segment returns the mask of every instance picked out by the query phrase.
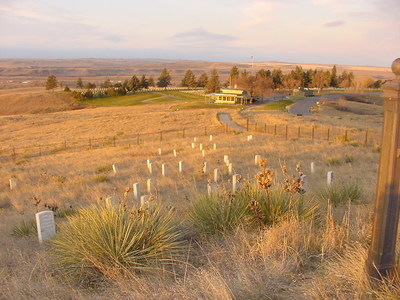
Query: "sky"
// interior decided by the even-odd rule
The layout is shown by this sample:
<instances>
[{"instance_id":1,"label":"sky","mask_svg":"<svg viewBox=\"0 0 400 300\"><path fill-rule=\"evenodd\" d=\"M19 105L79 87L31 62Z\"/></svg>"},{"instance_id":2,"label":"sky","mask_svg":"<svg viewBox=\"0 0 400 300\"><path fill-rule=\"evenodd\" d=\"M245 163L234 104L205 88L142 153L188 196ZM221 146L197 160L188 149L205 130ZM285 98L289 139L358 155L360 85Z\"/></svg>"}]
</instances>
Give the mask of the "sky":
<instances>
[{"instance_id":1,"label":"sky","mask_svg":"<svg viewBox=\"0 0 400 300\"><path fill-rule=\"evenodd\" d=\"M315 63L361 65L390 67L393 60L400 56L400 0L196 0L112 0L0 0L0 58L148 58L238 62L249 62L252 55L255 62L272 61L303 63Z\"/></svg>"}]
</instances>

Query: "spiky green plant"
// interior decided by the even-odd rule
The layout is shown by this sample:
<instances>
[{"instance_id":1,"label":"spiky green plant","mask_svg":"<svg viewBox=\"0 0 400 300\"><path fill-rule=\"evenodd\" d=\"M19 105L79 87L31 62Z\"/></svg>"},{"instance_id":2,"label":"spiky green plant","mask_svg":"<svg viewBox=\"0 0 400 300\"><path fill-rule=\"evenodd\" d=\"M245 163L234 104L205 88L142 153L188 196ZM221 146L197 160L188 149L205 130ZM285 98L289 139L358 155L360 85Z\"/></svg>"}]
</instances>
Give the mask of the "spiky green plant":
<instances>
[{"instance_id":1,"label":"spiky green plant","mask_svg":"<svg viewBox=\"0 0 400 300\"><path fill-rule=\"evenodd\" d=\"M218 234L231 231L237 227L244 219L248 211L248 203L247 199L239 197L229 193L223 192L215 193L210 195L206 194L200 194L196 195L194 200L189 208L188 219L190 224L199 232L203 234Z\"/></svg>"},{"instance_id":2,"label":"spiky green plant","mask_svg":"<svg viewBox=\"0 0 400 300\"><path fill-rule=\"evenodd\" d=\"M134 208L130 211L121 208L107 206L107 207L92 206L88 208L78 210L76 214L68 217L68 222L60 224L58 233L52 243L51 253L59 267L65 274L70 275L72 279L95 281L102 279L117 279L121 277L133 275L133 272L151 270L156 262L163 261L176 256L181 248L180 234L172 222L171 212L162 213L160 207L156 206L145 210L138 210Z\"/></svg>"},{"instance_id":3,"label":"spiky green plant","mask_svg":"<svg viewBox=\"0 0 400 300\"><path fill-rule=\"evenodd\" d=\"M328 200L335 206L341 205L349 202L356 202L360 200L362 196L362 189L357 183L353 183L339 182L321 189L319 193L319 198L324 201Z\"/></svg>"},{"instance_id":4,"label":"spiky green plant","mask_svg":"<svg viewBox=\"0 0 400 300\"><path fill-rule=\"evenodd\" d=\"M31 235L37 234L37 228L36 221L33 219L31 219L27 221L22 221L20 224L16 225L12 228L12 235L20 238L32 236Z\"/></svg>"}]
</instances>

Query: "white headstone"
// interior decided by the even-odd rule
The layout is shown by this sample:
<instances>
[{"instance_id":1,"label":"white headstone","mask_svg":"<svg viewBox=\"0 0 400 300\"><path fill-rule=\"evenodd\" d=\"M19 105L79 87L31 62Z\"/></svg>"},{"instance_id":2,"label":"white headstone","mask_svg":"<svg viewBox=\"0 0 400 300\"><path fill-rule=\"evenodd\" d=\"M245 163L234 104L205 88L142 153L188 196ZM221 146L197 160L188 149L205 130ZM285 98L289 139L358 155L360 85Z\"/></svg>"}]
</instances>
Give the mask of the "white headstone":
<instances>
[{"instance_id":1,"label":"white headstone","mask_svg":"<svg viewBox=\"0 0 400 300\"><path fill-rule=\"evenodd\" d=\"M234 174L232 177L232 192L235 193L238 188L240 184L239 182L240 176L239 174Z\"/></svg>"},{"instance_id":2,"label":"white headstone","mask_svg":"<svg viewBox=\"0 0 400 300\"><path fill-rule=\"evenodd\" d=\"M218 182L220 179L220 173L219 168L215 168L217 169L214 169L214 182Z\"/></svg>"},{"instance_id":3,"label":"white headstone","mask_svg":"<svg viewBox=\"0 0 400 300\"><path fill-rule=\"evenodd\" d=\"M117 203L117 201L115 197L114 196L110 196L105 199L105 204L107 207L111 207L116 205Z\"/></svg>"},{"instance_id":4,"label":"white headstone","mask_svg":"<svg viewBox=\"0 0 400 300\"><path fill-rule=\"evenodd\" d=\"M215 184L214 184L210 182L208 182L207 187L207 193L209 196L216 191L216 187Z\"/></svg>"},{"instance_id":5,"label":"white headstone","mask_svg":"<svg viewBox=\"0 0 400 300\"><path fill-rule=\"evenodd\" d=\"M160 147L158 150L158 154L161 156L162 155L162 151Z\"/></svg>"},{"instance_id":6,"label":"white headstone","mask_svg":"<svg viewBox=\"0 0 400 300\"><path fill-rule=\"evenodd\" d=\"M17 182L15 178L10 178L9 181L10 189L12 190L16 189L17 185Z\"/></svg>"},{"instance_id":7,"label":"white headstone","mask_svg":"<svg viewBox=\"0 0 400 300\"><path fill-rule=\"evenodd\" d=\"M149 159L147 159L147 167L148 169L151 162L151 160Z\"/></svg>"},{"instance_id":8,"label":"white headstone","mask_svg":"<svg viewBox=\"0 0 400 300\"><path fill-rule=\"evenodd\" d=\"M191 143L192 149L195 149L195 143Z\"/></svg>"},{"instance_id":9,"label":"white headstone","mask_svg":"<svg viewBox=\"0 0 400 300\"><path fill-rule=\"evenodd\" d=\"M303 191L306 191L308 187L307 184L307 175L303 175L305 174L301 175L300 180L300 184L301 182L303 186L302 187Z\"/></svg>"},{"instance_id":10,"label":"white headstone","mask_svg":"<svg viewBox=\"0 0 400 300\"><path fill-rule=\"evenodd\" d=\"M41 211L43 212L36 213L35 218L36 216L36 220L38 235L39 242L42 243L44 239L45 240L52 239L55 235L55 228L54 215L53 211Z\"/></svg>"},{"instance_id":11,"label":"white headstone","mask_svg":"<svg viewBox=\"0 0 400 300\"><path fill-rule=\"evenodd\" d=\"M162 166L162 176L164 176L164 178L167 174L167 167L165 163L163 163Z\"/></svg>"},{"instance_id":12,"label":"white headstone","mask_svg":"<svg viewBox=\"0 0 400 300\"><path fill-rule=\"evenodd\" d=\"M145 206L146 202L150 201L149 200L149 195L144 195L140 197L140 206L141 208Z\"/></svg>"},{"instance_id":13,"label":"white headstone","mask_svg":"<svg viewBox=\"0 0 400 300\"><path fill-rule=\"evenodd\" d=\"M213 149L216 150L217 148L217 144L214 143L213 145Z\"/></svg>"},{"instance_id":14,"label":"white headstone","mask_svg":"<svg viewBox=\"0 0 400 300\"><path fill-rule=\"evenodd\" d=\"M147 179L147 193L150 194L151 194L151 192L153 184L153 179Z\"/></svg>"},{"instance_id":15,"label":"white headstone","mask_svg":"<svg viewBox=\"0 0 400 300\"><path fill-rule=\"evenodd\" d=\"M153 163L149 163L148 168L150 174L153 174Z\"/></svg>"},{"instance_id":16,"label":"white headstone","mask_svg":"<svg viewBox=\"0 0 400 300\"><path fill-rule=\"evenodd\" d=\"M113 164L112 166L114 174L116 174L118 172L118 168L117 165Z\"/></svg>"},{"instance_id":17,"label":"white headstone","mask_svg":"<svg viewBox=\"0 0 400 300\"><path fill-rule=\"evenodd\" d=\"M261 160L261 155L255 155L254 161L257 166L260 162Z\"/></svg>"},{"instance_id":18,"label":"white headstone","mask_svg":"<svg viewBox=\"0 0 400 300\"><path fill-rule=\"evenodd\" d=\"M205 157L205 150L203 148L202 152L202 156Z\"/></svg>"},{"instance_id":19,"label":"white headstone","mask_svg":"<svg viewBox=\"0 0 400 300\"><path fill-rule=\"evenodd\" d=\"M202 171L204 174L207 172L207 162L204 162L203 164Z\"/></svg>"},{"instance_id":20,"label":"white headstone","mask_svg":"<svg viewBox=\"0 0 400 300\"><path fill-rule=\"evenodd\" d=\"M195 136L193 140L195 143L197 140L197 138Z\"/></svg>"},{"instance_id":21,"label":"white headstone","mask_svg":"<svg viewBox=\"0 0 400 300\"><path fill-rule=\"evenodd\" d=\"M249 135L248 137L247 135L247 141L251 141L253 137L251 136L253 135Z\"/></svg>"},{"instance_id":22,"label":"white headstone","mask_svg":"<svg viewBox=\"0 0 400 300\"><path fill-rule=\"evenodd\" d=\"M225 161L226 166L229 166L230 162L229 159Z\"/></svg>"},{"instance_id":23,"label":"white headstone","mask_svg":"<svg viewBox=\"0 0 400 300\"><path fill-rule=\"evenodd\" d=\"M183 161L179 161L179 171L180 173L184 172L184 162Z\"/></svg>"},{"instance_id":24,"label":"white headstone","mask_svg":"<svg viewBox=\"0 0 400 300\"><path fill-rule=\"evenodd\" d=\"M173 149L173 153L174 157L177 157L177 153L175 149Z\"/></svg>"},{"instance_id":25,"label":"white headstone","mask_svg":"<svg viewBox=\"0 0 400 300\"><path fill-rule=\"evenodd\" d=\"M224 162L226 165L227 161L229 161L229 159L228 155L224 155Z\"/></svg>"},{"instance_id":26,"label":"white headstone","mask_svg":"<svg viewBox=\"0 0 400 300\"><path fill-rule=\"evenodd\" d=\"M138 201L140 199L141 195L139 183L134 183L133 186L133 190L134 200Z\"/></svg>"},{"instance_id":27,"label":"white headstone","mask_svg":"<svg viewBox=\"0 0 400 300\"><path fill-rule=\"evenodd\" d=\"M328 173L327 171L327 183L328 185L332 185L334 178L334 173L333 171L329 171Z\"/></svg>"},{"instance_id":28,"label":"white headstone","mask_svg":"<svg viewBox=\"0 0 400 300\"><path fill-rule=\"evenodd\" d=\"M315 172L315 163L313 162L311 162L310 166L310 170L313 175Z\"/></svg>"},{"instance_id":29,"label":"white headstone","mask_svg":"<svg viewBox=\"0 0 400 300\"><path fill-rule=\"evenodd\" d=\"M228 168L228 174L231 176L233 173L233 167L232 163L229 163Z\"/></svg>"},{"instance_id":30,"label":"white headstone","mask_svg":"<svg viewBox=\"0 0 400 300\"><path fill-rule=\"evenodd\" d=\"M203 146L201 142L199 145L199 150L202 151L203 150Z\"/></svg>"},{"instance_id":31,"label":"white headstone","mask_svg":"<svg viewBox=\"0 0 400 300\"><path fill-rule=\"evenodd\" d=\"M209 137L209 141L212 141L213 140L213 136L211 134Z\"/></svg>"}]
</instances>

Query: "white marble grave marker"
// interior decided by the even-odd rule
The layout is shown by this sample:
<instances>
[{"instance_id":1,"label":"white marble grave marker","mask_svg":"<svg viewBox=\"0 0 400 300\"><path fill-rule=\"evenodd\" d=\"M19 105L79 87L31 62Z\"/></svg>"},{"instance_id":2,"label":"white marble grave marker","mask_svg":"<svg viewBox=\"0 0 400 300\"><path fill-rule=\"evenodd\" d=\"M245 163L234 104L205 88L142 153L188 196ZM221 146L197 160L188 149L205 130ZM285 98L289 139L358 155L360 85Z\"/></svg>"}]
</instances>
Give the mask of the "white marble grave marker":
<instances>
[{"instance_id":1,"label":"white marble grave marker","mask_svg":"<svg viewBox=\"0 0 400 300\"><path fill-rule=\"evenodd\" d=\"M214 143L213 145L213 149L216 150L217 148L217 144Z\"/></svg>"},{"instance_id":2,"label":"white marble grave marker","mask_svg":"<svg viewBox=\"0 0 400 300\"><path fill-rule=\"evenodd\" d=\"M218 182L220 179L220 173L219 168L215 168L217 169L214 169L214 182Z\"/></svg>"},{"instance_id":3,"label":"white marble grave marker","mask_svg":"<svg viewBox=\"0 0 400 300\"><path fill-rule=\"evenodd\" d=\"M202 152L202 156L205 157L205 150L203 148Z\"/></svg>"},{"instance_id":4,"label":"white marble grave marker","mask_svg":"<svg viewBox=\"0 0 400 300\"><path fill-rule=\"evenodd\" d=\"M159 155L161 156L162 155L162 151L160 147L158 150Z\"/></svg>"},{"instance_id":5,"label":"white marble grave marker","mask_svg":"<svg viewBox=\"0 0 400 300\"><path fill-rule=\"evenodd\" d=\"M16 189L17 185L17 182L15 178L10 178L9 181L10 189L12 190Z\"/></svg>"},{"instance_id":6,"label":"white marble grave marker","mask_svg":"<svg viewBox=\"0 0 400 300\"><path fill-rule=\"evenodd\" d=\"M144 195L140 197L140 206L141 208L145 206L143 205L147 204L145 203L149 201L149 195Z\"/></svg>"},{"instance_id":7,"label":"white marble grave marker","mask_svg":"<svg viewBox=\"0 0 400 300\"><path fill-rule=\"evenodd\" d=\"M179 172L182 173L184 172L184 162L183 161L179 161Z\"/></svg>"},{"instance_id":8,"label":"white marble grave marker","mask_svg":"<svg viewBox=\"0 0 400 300\"><path fill-rule=\"evenodd\" d=\"M213 140L213 136L211 134L209 137L209 141L211 142Z\"/></svg>"},{"instance_id":9,"label":"white marble grave marker","mask_svg":"<svg viewBox=\"0 0 400 300\"><path fill-rule=\"evenodd\" d=\"M164 176L164 178L167 174L167 167L165 163L163 163L162 166L162 176Z\"/></svg>"},{"instance_id":10,"label":"white marble grave marker","mask_svg":"<svg viewBox=\"0 0 400 300\"><path fill-rule=\"evenodd\" d=\"M153 163L149 163L148 168L150 174L153 174Z\"/></svg>"},{"instance_id":11,"label":"white marble grave marker","mask_svg":"<svg viewBox=\"0 0 400 300\"><path fill-rule=\"evenodd\" d=\"M328 185L332 185L334 178L334 173L333 171L329 171L328 173L327 171L327 183Z\"/></svg>"},{"instance_id":12,"label":"white marble grave marker","mask_svg":"<svg viewBox=\"0 0 400 300\"><path fill-rule=\"evenodd\" d=\"M247 141L251 141L253 137L251 136L253 135L249 135L248 137L247 135Z\"/></svg>"},{"instance_id":13,"label":"white marble grave marker","mask_svg":"<svg viewBox=\"0 0 400 300\"><path fill-rule=\"evenodd\" d=\"M233 173L233 167L232 163L229 163L228 168L228 174L231 176Z\"/></svg>"},{"instance_id":14,"label":"white marble grave marker","mask_svg":"<svg viewBox=\"0 0 400 300\"><path fill-rule=\"evenodd\" d=\"M191 143L192 149L195 149L195 143Z\"/></svg>"},{"instance_id":15,"label":"white marble grave marker","mask_svg":"<svg viewBox=\"0 0 400 300\"><path fill-rule=\"evenodd\" d=\"M224 155L224 162L226 165L227 161L229 161L229 159L228 155Z\"/></svg>"},{"instance_id":16,"label":"white marble grave marker","mask_svg":"<svg viewBox=\"0 0 400 300\"><path fill-rule=\"evenodd\" d=\"M315 172L315 163L313 162L311 162L310 166L310 170L313 175Z\"/></svg>"},{"instance_id":17,"label":"white marble grave marker","mask_svg":"<svg viewBox=\"0 0 400 300\"><path fill-rule=\"evenodd\" d=\"M258 165L260 163L261 159L261 155L255 155L254 161L255 165Z\"/></svg>"},{"instance_id":18,"label":"white marble grave marker","mask_svg":"<svg viewBox=\"0 0 400 300\"><path fill-rule=\"evenodd\" d=\"M210 182L208 182L207 187L207 193L209 196L216 191L216 187L215 184L214 184Z\"/></svg>"},{"instance_id":19,"label":"white marble grave marker","mask_svg":"<svg viewBox=\"0 0 400 300\"><path fill-rule=\"evenodd\" d=\"M148 169L151 162L150 159L147 159L147 167Z\"/></svg>"},{"instance_id":20,"label":"white marble grave marker","mask_svg":"<svg viewBox=\"0 0 400 300\"><path fill-rule=\"evenodd\" d=\"M199 145L199 150L202 151L203 149L203 144L201 142Z\"/></svg>"},{"instance_id":21,"label":"white marble grave marker","mask_svg":"<svg viewBox=\"0 0 400 300\"><path fill-rule=\"evenodd\" d=\"M152 187L153 185L153 181L154 183L153 179L147 179L147 193L150 194L151 194Z\"/></svg>"},{"instance_id":22,"label":"white marble grave marker","mask_svg":"<svg viewBox=\"0 0 400 300\"><path fill-rule=\"evenodd\" d=\"M177 157L177 153L175 149L173 149L173 153L174 157Z\"/></svg>"},{"instance_id":23,"label":"white marble grave marker","mask_svg":"<svg viewBox=\"0 0 400 300\"><path fill-rule=\"evenodd\" d=\"M193 140L195 143L197 140L197 138L195 136Z\"/></svg>"},{"instance_id":24,"label":"white marble grave marker","mask_svg":"<svg viewBox=\"0 0 400 300\"><path fill-rule=\"evenodd\" d=\"M204 175L207 171L207 162L204 162L203 164L202 171Z\"/></svg>"},{"instance_id":25,"label":"white marble grave marker","mask_svg":"<svg viewBox=\"0 0 400 300\"><path fill-rule=\"evenodd\" d=\"M240 184L238 180L239 180L241 176L239 175L241 174L234 174L232 177L232 192L235 193L238 188Z\"/></svg>"},{"instance_id":26,"label":"white marble grave marker","mask_svg":"<svg viewBox=\"0 0 400 300\"><path fill-rule=\"evenodd\" d=\"M305 174L301 175L300 179L300 183L302 183L302 187L303 191L306 191L308 187L307 184L307 175L303 175Z\"/></svg>"},{"instance_id":27,"label":"white marble grave marker","mask_svg":"<svg viewBox=\"0 0 400 300\"><path fill-rule=\"evenodd\" d=\"M138 201L140 199L141 195L139 183L134 183L133 186L133 190L134 200Z\"/></svg>"},{"instance_id":28,"label":"white marble grave marker","mask_svg":"<svg viewBox=\"0 0 400 300\"><path fill-rule=\"evenodd\" d=\"M118 172L118 168L117 165L113 164L112 166L114 174L116 174Z\"/></svg>"},{"instance_id":29,"label":"white marble grave marker","mask_svg":"<svg viewBox=\"0 0 400 300\"><path fill-rule=\"evenodd\" d=\"M36 213L36 220L38 235L39 242L42 243L44 239L45 240L52 239L55 235L55 228L54 215L53 211L41 211L43 212Z\"/></svg>"}]
</instances>

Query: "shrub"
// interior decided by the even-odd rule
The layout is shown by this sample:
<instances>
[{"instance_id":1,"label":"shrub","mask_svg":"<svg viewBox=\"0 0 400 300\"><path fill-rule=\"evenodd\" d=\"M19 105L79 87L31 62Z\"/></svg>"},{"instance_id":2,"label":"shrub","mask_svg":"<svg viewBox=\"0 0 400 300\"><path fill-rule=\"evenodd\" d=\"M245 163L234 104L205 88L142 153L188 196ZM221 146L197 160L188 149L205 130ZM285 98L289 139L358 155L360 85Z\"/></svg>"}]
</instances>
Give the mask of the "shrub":
<instances>
[{"instance_id":1,"label":"shrub","mask_svg":"<svg viewBox=\"0 0 400 300\"><path fill-rule=\"evenodd\" d=\"M162 214L159 206L137 211L135 207L130 211L117 207L105 207L94 206L78 210L75 215L68 217L68 222L60 224L58 233L52 243L51 253L57 264L71 279L88 281L93 283L99 280L108 279L115 280L119 278L132 275L136 271L148 271L154 268L154 262L161 260L165 260L169 257L173 257L179 253L181 248L180 235L171 221L172 216L170 212Z\"/></svg>"},{"instance_id":2,"label":"shrub","mask_svg":"<svg viewBox=\"0 0 400 300\"><path fill-rule=\"evenodd\" d=\"M35 219L31 219L27 221L22 221L19 225L15 225L12 229L12 235L20 238L32 236L31 235L37 234L37 227Z\"/></svg>"},{"instance_id":3,"label":"shrub","mask_svg":"<svg viewBox=\"0 0 400 300\"><path fill-rule=\"evenodd\" d=\"M340 183L336 183L330 186L324 187L319 193L319 198L323 200L328 200L335 206L347 203L349 201L353 202L359 200L362 196L362 190L357 183L348 183L342 182Z\"/></svg>"},{"instance_id":4,"label":"shrub","mask_svg":"<svg viewBox=\"0 0 400 300\"><path fill-rule=\"evenodd\" d=\"M98 174L112 171L113 170L112 165L102 165L104 166L100 166L96 168L96 174Z\"/></svg>"},{"instance_id":5,"label":"shrub","mask_svg":"<svg viewBox=\"0 0 400 300\"><path fill-rule=\"evenodd\" d=\"M336 166L341 164L341 158L339 157L328 157L327 159L326 157L326 161L325 159L327 165L330 166Z\"/></svg>"},{"instance_id":6,"label":"shrub","mask_svg":"<svg viewBox=\"0 0 400 300\"><path fill-rule=\"evenodd\" d=\"M199 232L203 234L218 234L231 231L237 227L243 220L248 211L248 199L236 196L232 194L222 192L209 195L207 194L198 194L189 209L188 218L191 225Z\"/></svg>"}]
</instances>

